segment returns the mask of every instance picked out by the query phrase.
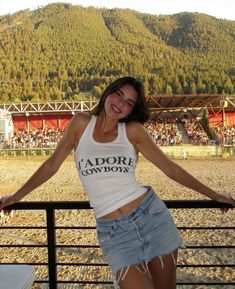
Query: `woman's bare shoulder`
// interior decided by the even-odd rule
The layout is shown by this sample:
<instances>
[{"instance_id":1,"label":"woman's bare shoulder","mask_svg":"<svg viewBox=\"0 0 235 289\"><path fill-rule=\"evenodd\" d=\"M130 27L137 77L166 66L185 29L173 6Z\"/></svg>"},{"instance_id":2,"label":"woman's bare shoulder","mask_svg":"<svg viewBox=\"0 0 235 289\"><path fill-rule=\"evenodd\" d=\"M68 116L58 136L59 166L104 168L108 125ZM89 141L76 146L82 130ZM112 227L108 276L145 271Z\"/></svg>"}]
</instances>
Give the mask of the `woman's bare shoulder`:
<instances>
[{"instance_id":1,"label":"woman's bare shoulder","mask_svg":"<svg viewBox=\"0 0 235 289\"><path fill-rule=\"evenodd\" d=\"M140 123L136 121L132 121L126 124L126 131L128 139L130 140L133 145L136 145L137 141L138 143L139 136L144 130L145 132L145 127Z\"/></svg>"},{"instance_id":2,"label":"woman's bare shoulder","mask_svg":"<svg viewBox=\"0 0 235 289\"><path fill-rule=\"evenodd\" d=\"M90 120L92 115L90 114L92 113L86 112L77 112L74 117L80 120L81 121L85 121L85 122Z\"/></svg>"},{"instance_id":3,"label":"woman's bare shoulder","mask_svg":"<svg viewBox=\"0 0 235 289\"><path fill-rule=\"evenodd\" d=\"M88 124L91 119L91 114L87 112L77 112L73 117L73 118L71 121L70 126L73 132L75 139L75 146L76 148L78 144L82 135L84 132Z\"/></svg>"},{"instance_id":4,"label":"woman's bare shoulder","mask_svg":"<svg viewBox=\"0 0 235 289\"><path fill-rule=\"evenodd\" d=\"M91 114L88 112L78 112L74 115L73 120L73 122L78 129L81 130L79 129L83 130L83 128L85 128L91 119Z\"/></svg>"},{"instance_id":5,"label":"woman's bare shoulder","mask_svg":"<svg viewBox=\"0 0 235 289\"><path fill-rule=\"evenodd\" d=\"M128 122L126 125L126 129L129 134L129 132L131 133L135 133L139 131L140 130L145 129L143 124L139 123L141 122L134 121L130 121L132 122Z\"/></svg>"}]
</instances>

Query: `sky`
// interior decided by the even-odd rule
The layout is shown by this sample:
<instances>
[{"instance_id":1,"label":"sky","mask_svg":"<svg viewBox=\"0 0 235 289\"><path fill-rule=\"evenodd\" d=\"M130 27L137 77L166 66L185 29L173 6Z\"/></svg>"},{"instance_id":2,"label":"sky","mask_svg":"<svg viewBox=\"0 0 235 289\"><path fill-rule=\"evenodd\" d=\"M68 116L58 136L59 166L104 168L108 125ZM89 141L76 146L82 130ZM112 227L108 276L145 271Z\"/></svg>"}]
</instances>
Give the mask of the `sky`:
<instances>
[{"instance_id":1,"label":"sky","mask_svg":"<svg viewBox=\"0 0 235 289\"><path fill-rule=\"evenodd\" d=\"M170 15L181 12L198 12L207 14L219 18L231 20L235 20L235 0L143 0L145 1L137 0L59 0L61 1L53 0L0 0L0 15L11 14L17 11L29 8L32 10L42 6L45 6L50 3L62 2L63 3L70 3L76 5L81 5L85 7L92 6L99 8L101 7L112 8L118 7L119 8L127 8L135 10L140 12L153 14L156 15Z\"/></svg>"}]
</instances>

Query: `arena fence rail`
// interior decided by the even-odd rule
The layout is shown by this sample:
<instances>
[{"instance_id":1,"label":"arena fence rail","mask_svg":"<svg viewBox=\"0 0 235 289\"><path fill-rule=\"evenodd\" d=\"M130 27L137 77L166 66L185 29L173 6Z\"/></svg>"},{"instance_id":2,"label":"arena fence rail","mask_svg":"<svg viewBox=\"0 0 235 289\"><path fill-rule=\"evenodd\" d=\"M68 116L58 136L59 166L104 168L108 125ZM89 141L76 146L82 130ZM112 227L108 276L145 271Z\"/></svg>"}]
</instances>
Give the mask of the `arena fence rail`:
<instances>
[{"instance_id":1,"label":"arena fence rail","mask_svg":"<svg viewBox=\"0 0 235 289\"><path fill-rule=\"evenodd\" d=\"M11 241L0 244L0 250L4 251L10 248L28 248L28 250L35 248L38 250L45 247L47 258L47 262L28 262L27 264L32 265L36 268L41 266L46 266L48 270L48 278L42 279L36 276L35 286L41 286L35 288L48 288L52 289L63 288L72 288L73 284L80 284L80 286L90 285L99 286L107 284L112 284L112 280L110 275L104 280L87 280L76 280L75 277L69 280L68 278L62 279L65 275L58 274L58 268L61 266L80 266L85 270L84 268L92 268L97 271L100 268L107 268L107 264L104 261L100 262L71 262L71 259L66 262L57 262L57 251L63 249L69 250L69 248L85 249L98 249L99 245L87 244L73 245L59 244L57 238L57 230L91 230L95 231L95 226L56 226L56 211L61 210L90 210L90 204L86 201L80 201L78 202L20 202L8 207L7 209L19 211L37 210L45 212L45 226L8 226L7 223L0 225L0 231L7 230L16 230L18 233L21 230L45 230L46 242L41 244L34 245L30 244L15 244ZM223 246L219 243L215 244L205 244L187 245L181 250L211 250L213 254L220 254L220 250L229 250L226 262L222 263L217 262L194 264L184 264L179 262L178 269L183 269L187 271L190 268L203 268L205 271L210 269L214 270L226 268L233 272L235 265L234 261L235 251L235 245L231 241L231 236L228 238L224 238ZM218 208L230 208L230 205L220 203L215 201L195 200L180 200L176 201L170 200L165 200L166 205L170 210L201 209L205 209L205 219L208 210ZM214 279L216 280L202 281L198 280L192 281L187 279L177 281L177 286L185 285L190 287L202 285L212 289L211 285L220 287L217 288L231 288L228 286L235 286L235 279L224 274L222 280ZM229 226L178 226L179 232L192 231L196 232L203 231L209 232L210 230L228 237L228 233L233 235L235 227ZM27 263L18 261L10 263L0 261L1 265L15 264L22 265ZM97 289L102 287L93 287ZM21 234L17 233L18 236Z\"/></svg>"},{"instance_id":2,"label":"arena fence rail","mask_svg":"<svg viewBox=\"0 0 235 289\"><path fill-rule=\"evenodd\" d=\"M161 146L161 150L167 155L171 158L177 158L184 159L197 157L196 158L235 158L235 145L227 145L223 146L210 145L206 146L202 145L180 145L178 146ZM0 157L16 157L20 156L25 157L30 156L49 156L55 151L55 146L47 147L43 147L15 148L8 148L0 149Z\"/></svg>"}]
</instances>

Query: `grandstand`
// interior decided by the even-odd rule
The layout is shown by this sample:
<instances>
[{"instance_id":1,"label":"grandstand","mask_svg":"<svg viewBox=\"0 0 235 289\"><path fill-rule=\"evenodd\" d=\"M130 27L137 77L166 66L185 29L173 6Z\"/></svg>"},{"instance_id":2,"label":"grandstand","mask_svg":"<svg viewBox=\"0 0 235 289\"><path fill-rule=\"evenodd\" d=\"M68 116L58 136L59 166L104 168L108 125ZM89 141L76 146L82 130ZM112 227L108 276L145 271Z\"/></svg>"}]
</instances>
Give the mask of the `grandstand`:
<instances>
[{"instance_id":1,"label":"grandstand","mask_svg":"<svg viewBox=\"0 0 235 289\"><path fill-rule=\"evenodd\" d=\"M65 128L71 118L75 112L80 111L89 111L93 109L96 105L98 101L76 101L46 102L28 102L10 103L6 103L0 104L0 110L1 108L13 115L14 130L30 130L48 128L54 129L61 128Z\"/></svg>"},{"instance_id":2,"label":"grandstand","mask_svg":"<svg viewBox=\"0 0 235 289\"><path fill-rule=\"evenodd\" d=\"M235 98L217 94L204 95L171 95L149 96L147 98L151 114L151 120L145 124L153 138L159 146L205 145L235 145ZM5 148L21 148L54 147L60 138L64 129L76 111L91 111L97 104L99 100L91 100L87 101L36 102L4 103L0 105L0 109L12 115L14 130L14 136L5 142Z\"/></svg>"}]
</instances>

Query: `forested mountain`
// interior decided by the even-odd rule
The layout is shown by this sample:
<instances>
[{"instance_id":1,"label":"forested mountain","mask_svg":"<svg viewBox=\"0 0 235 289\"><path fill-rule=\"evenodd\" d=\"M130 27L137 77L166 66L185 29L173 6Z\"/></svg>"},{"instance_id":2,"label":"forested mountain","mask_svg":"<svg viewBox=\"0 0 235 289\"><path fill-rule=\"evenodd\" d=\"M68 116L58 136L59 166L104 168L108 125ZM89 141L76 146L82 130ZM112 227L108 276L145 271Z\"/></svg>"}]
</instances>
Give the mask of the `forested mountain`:
<instances>
[{"instance_id":1,"label":"forested mountain","mask_svg":"<svg viewBox=\"0 0 235 289\"><path fill-rule=\"evenodd\" d=\"M32 11L28 10L20 11L14 14L0 17L0 102L28 100L34 101L45 100L77 99L86 92L91 95L98 96L106 85L119 76L131 75L139 78L144 84L147 94L212 93L221 93L234 94L235 90L235 21L222 20L208 15L196 13L181 13L170 16L158 16L141 13L127 9L98 9L91 7L87 8L60 3L54 4Z\"/></svg>"}]
</instances>

